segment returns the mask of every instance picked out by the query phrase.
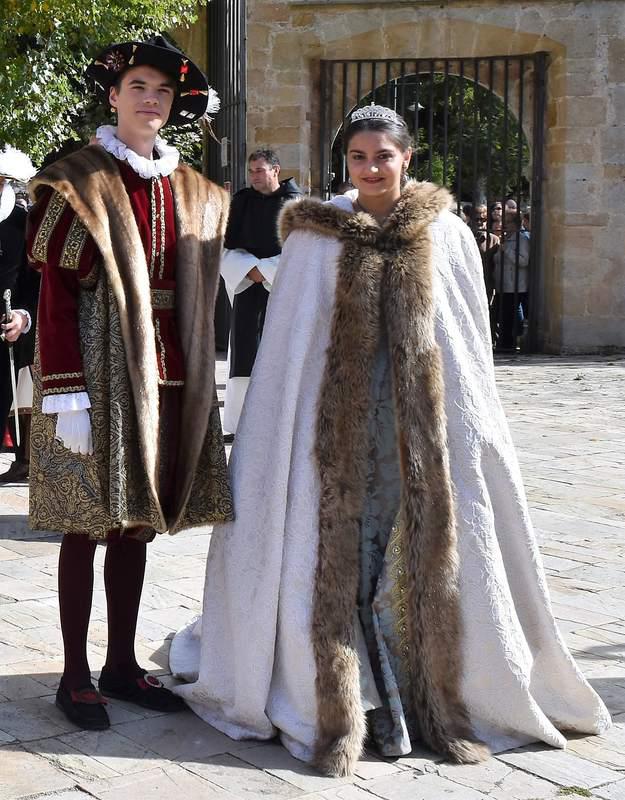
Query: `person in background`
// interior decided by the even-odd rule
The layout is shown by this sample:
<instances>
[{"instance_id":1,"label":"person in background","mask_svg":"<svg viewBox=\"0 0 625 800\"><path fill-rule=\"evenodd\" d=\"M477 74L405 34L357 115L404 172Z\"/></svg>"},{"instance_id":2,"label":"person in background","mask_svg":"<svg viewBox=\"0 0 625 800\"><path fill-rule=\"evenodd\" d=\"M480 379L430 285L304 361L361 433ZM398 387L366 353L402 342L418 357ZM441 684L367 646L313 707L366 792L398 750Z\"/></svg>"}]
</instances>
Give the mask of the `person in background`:
<instances>
[{"instance_id":1,"label":"person in background","mask_svg":"<svg viewBox=\"0 0 625 800\"><path fill-rule=\"evenodd\" d=\"M2 326L5 342L0 345L0 430L3 435L9 418L9 410L13 409L12 424L17 413L20 432L20 442L18 446L14 423L11 427L16 458L7 471L0 476L0 484L27 480L29 475L30 449L30 411L32 404L32 382L31 371L34 355L35 327L39 289L39 275L28 266L25 245L27 210L19 201L11 182L27 183L36 171L26 154L7 145L0 155L0 299L7 288L11 291L12 317L10 321L4 320ZM7 344L13 345L17 387L17 398L13 398L9 356ZM5 303L0 300L2 310Z\"/></svg>"},{"instance_id":2,"label":"person in background","mask_svg":"<svg viewBox=\"0 0 625 800\"><path fill-rule=\"evenodd\" d=\"M499 349L510 350L517 348L517 338L523 334L523 325L528 313L528 281L530 246L529 238L521 234L521 216L513 211L505 213L503 239L499 254L495 259L494 277L495 299L493 310L497 328L497 345Z\"/></svg>"},{"instance_id":3,"label":"person in background","mask_svg":"<svg viewBox=\"0 0 625 800\"><path fill-rule=\"evenodd\" d=\"M224 428L226 441L233 441L263 330L267 303L276 272L281 249L277 231L277 220L284 201L301 197L301 192L293 178L280 180L281 167L278 155L271 149L261 149L252 153L248 160L248 173L250 185L236 193L232 201L226 234L221 270L232 306L229 354L228 377L224 405Z\"/></svg>"},{"instance_id":4,"label":"person in background","mask_svg":"<svg viewBox=\"0 0 625 800\"><path fill-rule=\"evenodd\" d=\"M489 304L492 304L494 292L494 281L495 255L498 251L500 243L499 237L495 233L487 231L488 215L487 205L481 204L474 208L472 228L476 239L482 260L484 274L484 278Z\"/></svg>"}]
</instances>

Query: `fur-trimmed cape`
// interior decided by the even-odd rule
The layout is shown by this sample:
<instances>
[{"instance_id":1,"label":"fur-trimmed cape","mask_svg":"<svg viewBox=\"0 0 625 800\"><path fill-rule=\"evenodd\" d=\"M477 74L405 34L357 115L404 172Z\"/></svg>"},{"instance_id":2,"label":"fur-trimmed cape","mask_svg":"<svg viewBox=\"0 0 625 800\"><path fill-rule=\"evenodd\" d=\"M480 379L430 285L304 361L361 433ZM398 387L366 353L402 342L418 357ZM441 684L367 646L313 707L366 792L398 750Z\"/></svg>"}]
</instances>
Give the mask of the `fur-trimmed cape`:
<instances>
[{"instance_id":1,"label":"fur-trimmed cape","mask_svg":"<svg viewBox=\"0 0 625 800\"><path fill-rule=\"evenodd\" d=\"M341 239L344 248L338 267L335 307L317 418L316 450L320 485L319 526L319 558L315 583L312 633L316 659L319 725L316 762L325 773L341 775L351 771L359 755L366 729L360 694L358 658L355 649L354 616L359 580L359 540L366 485L370 388L374 361L384 326L390 355L402 484L400 517L407 577L405 654L413 693L412 713L417 720L424 743L455 761L474 762L484 757L488 750L474 742L459 689L462 666L458 596L456 538L447 452L441 360L435 340L429 225L452 200L447 191L430 184L415 184L406 190L383 229L367 214L346 213L335 206L308 200L286 207L281 218L281 236L285 240L292 230L307 230Z\"/></svg>"},{"instance_id":2,"label":"fur-trimmed cape","mask_svg":"<svg viewBox=\"0 0 625 800\"><path fill-rule=\"evenodd\" d=\"M403 712L422 740L455 761L475 761L490 749L505 750L536 739L561 748L567 741L558 729L600 733L610 724L608 712L575 665L555 625L512 442L496 389L481 259L471 230L448 210L449 194L426 183L409 186L382 230L367 214L355 213L350 198L340 196L327 204L306 200L284 208L281 233L286 239L269 303L265 328L230 461L237 521L215 527L208 559L202 620L177 634L170 650L171 670L191 682L175 689L203 719L234 738L270 738L278 733L290 753L335 776L353 770L365 732L365 708L380 702L369 692L374 678L357 616L360 530L364 495L373 358L386 329L401 477L401 513L386 550L389 558L383 584L384 623L395 633L378 645L379 656L393 649Z\"/></svg>"},{"instance_id":3,"label":"fur-trimmed cape","mask_svg":"<svg viewBox=\"0 0 625 800\"><path fill-rule=\"evenodd\" d=\"M178 449L177 502L171 518L165 519L158 497L159 445L159 384L149 276L146 256L130 202L115 159L98 145L90 145L50 166L31 181L30 190L36 200L40 187L50 187L67 201L95 242L101 257L96 285L81 289L79 300L81 352L89 396L95 451L93 457L74 455L54 439L55 418L42 413L37 381L34 404L31 500L31 525L37 529L85 532L101 537L111 528L144 524L162 532L232 518L232 509L219 416L215 401L213 311L219 276L219 265L228 209L227 193L183 164L170 175L176 218L176 317L185 364L185 382L182 390L180 438L166 445Z\"/></svg>"}]
</instances>

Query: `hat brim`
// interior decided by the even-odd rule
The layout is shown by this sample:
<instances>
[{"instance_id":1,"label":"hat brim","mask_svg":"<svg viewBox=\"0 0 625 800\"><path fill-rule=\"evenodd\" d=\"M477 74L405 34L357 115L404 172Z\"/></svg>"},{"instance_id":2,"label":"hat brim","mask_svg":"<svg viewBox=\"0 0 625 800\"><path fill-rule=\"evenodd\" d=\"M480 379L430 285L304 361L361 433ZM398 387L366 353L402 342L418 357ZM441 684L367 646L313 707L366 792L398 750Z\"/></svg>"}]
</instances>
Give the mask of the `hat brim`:
<instances>
[{"instance_id":1,"label":"hat brim","mask_svg":"<svg viewBox=\"0 0 625 800\"><path fill-rule=\"evenodd\" d=\"M206 76L186 55L172 47L168 48L145 42L127 42L112 45L103 52L88 66L85 74L99 100L108 104L110 88L130 69L141 66L148 66L158 70L174 80L176 93L166 125L175 126L191 124L201 118L206 111L209 99L209 86Z\"/></svg>"}]
</instances>

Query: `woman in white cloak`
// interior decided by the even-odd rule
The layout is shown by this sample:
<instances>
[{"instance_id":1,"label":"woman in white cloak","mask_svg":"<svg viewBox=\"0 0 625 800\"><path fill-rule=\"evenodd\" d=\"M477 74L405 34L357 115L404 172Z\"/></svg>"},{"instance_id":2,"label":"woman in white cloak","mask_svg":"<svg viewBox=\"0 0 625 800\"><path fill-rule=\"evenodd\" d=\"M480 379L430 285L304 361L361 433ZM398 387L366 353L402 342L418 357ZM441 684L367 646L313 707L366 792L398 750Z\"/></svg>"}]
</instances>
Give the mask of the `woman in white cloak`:
<instances>
[{"instance_id":1,"label":"woman in white cloak","mask_svg":"<svg viewBox=\"0 0 625 800\"><path fill-rule=\"evenodd\" d=\"M555 624L513 445L496 390L481 260L471 230L449 211L450 194L431 184L403 180L411 152L407 126L392 110L374 106L356 111L345 135L348 169L356 191L325 204L308 199L288 205L280 218L284 248L231 462L236 521L215 527L208 558L203 617L174 637L170 658L172 671L190 682L175 689L201 718L233 738L269 739L278 733L288 751L331 775L349 774L360 754L367 731L384 756L406 755L419 740L454 761L475 762L488 754L537 740L562 749L566 731L600 733L610 725L609 714L572 659Z\"/></svg>"}]
</instances>

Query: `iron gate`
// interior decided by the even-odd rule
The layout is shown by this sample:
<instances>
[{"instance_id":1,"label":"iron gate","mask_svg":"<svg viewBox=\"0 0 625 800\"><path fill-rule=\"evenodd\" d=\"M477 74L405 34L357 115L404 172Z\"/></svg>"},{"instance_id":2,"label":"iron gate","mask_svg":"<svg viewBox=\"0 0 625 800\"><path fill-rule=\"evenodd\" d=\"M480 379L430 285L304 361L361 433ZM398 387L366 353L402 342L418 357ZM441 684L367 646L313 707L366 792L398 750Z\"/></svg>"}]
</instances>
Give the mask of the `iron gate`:
<instances>
[{"instance_id":1,"label":"iron gate","mask_svg":"<svg viewBox=\"0 0 625 800\"><path fill-rule=\"evenodd\" d=\"M207 24L208 76L209 82L217 91L221 99L221 109L213 125L215 134L221 143L221 148L215 141L207 141L206 154L206 175L220 185L229 184L233 193L245 185L246 170L246 0L207 0Z\"/></svg>"},{"instance_id":2,"label":"iron gate","mask_svg":"<svg viewBox=\"0 0 625 800\"><path fill-rule=\"evenodd\" d=\"M486 282L491 304L491 324L498 349L535 349L537 334L538 277L540 272L545 92L547 53L479 58L431 59L329 60L321 61L319 165L318 185L324 198L343 190L348 176L341 143L344 125L355 108L375 102L395 109L406 121L415 142L409 174L420 180L429 180L446 186L455 194L456 210L462 217L464 209L482 252ZM501 209L501 229L499 233L498 205Z\"/></svg>"}]
</instances>

